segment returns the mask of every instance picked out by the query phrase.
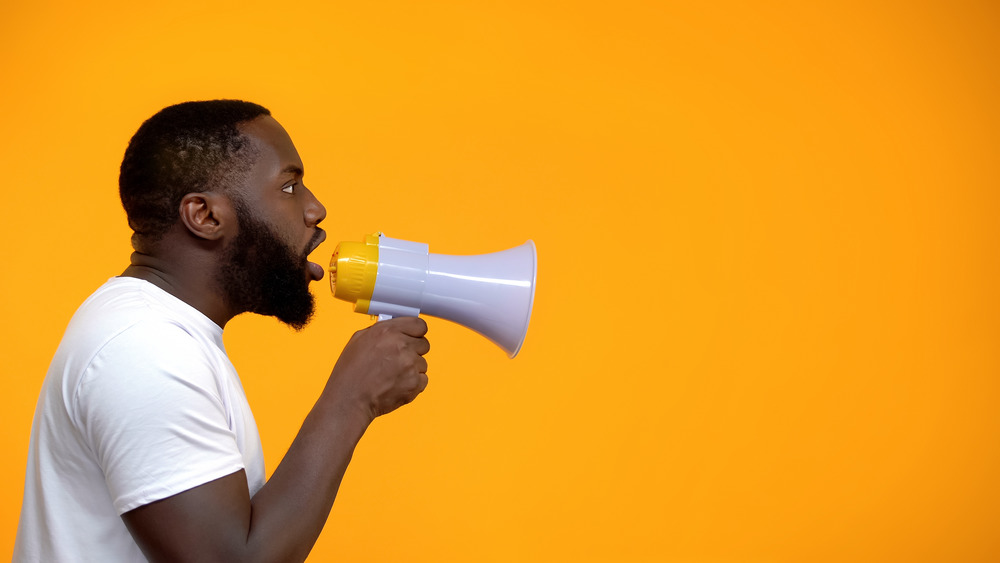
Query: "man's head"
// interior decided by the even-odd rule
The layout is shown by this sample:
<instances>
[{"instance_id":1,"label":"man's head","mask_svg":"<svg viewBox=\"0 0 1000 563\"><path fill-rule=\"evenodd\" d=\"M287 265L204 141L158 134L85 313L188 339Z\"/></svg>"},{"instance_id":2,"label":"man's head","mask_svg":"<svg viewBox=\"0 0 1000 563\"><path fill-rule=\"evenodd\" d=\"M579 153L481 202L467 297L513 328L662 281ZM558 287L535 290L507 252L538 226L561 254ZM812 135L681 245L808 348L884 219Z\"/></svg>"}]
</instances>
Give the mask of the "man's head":
<instances>
[{"instance_id":1,"label":"man's head","mask_svg":"<svg viewBox=\"0 0 1000 563\"><path fill-rule=\"evenodd\" d=\"M177 257L196 255L203 257L193 269L186 258L175 258L182 276L189 276L192 270L206 271L211 289L220 296L230 314L249 312L274 316L298 330L308 322L314 308L308 282L323 278L323 267L307 261L307 256L326 236L317 224L325 218L326 210L303 183L303 165L287 132L260 106L246 102L226 101L192 102L166 108L142 125L130 143L122 164L120 189L137 253Z\"/></svg>"}]
</instances>

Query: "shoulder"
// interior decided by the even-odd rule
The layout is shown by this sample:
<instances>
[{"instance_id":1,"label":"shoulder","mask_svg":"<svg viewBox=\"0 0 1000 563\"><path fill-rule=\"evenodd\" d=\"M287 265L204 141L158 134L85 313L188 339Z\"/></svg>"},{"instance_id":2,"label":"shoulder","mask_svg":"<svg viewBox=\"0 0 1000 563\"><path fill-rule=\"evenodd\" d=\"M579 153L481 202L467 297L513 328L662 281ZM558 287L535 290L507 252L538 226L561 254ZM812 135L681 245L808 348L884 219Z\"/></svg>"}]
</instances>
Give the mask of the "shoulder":
<instances>
[{"instance_id":1,"label":"shoulder","mask_svg":"<svg viewBox=\"0 0 1000 563\"><path fill-rule=\"evenodd\" d=\"M109 280L88 297L79 308L70 323L70 330L77 324L100 330L103 326L111 330L116 326L126 325L141 319L166 319L182 326L189 326L200 330L217 331L221 333L221 329L201 313L186 303L149 282L135 278L117 277Z\"/></svg>"},{"instance_id":2,"label":"shoulder","mask_svg":"<svg viewBox=\"0 0 1000 563\"><path fill-rule=\"evenodd\" d=\"M193 308L147 282L132 278L113 278L96 291L81 305L68 326L61 345L67 364L75 364L78 371L88 369L95 360L126 362L144 365L155 359L183 359L200 351L211 355L221 350L221 329Z\"/></svg>"},{"instance_id":3,"label":"shoulder","mask_svg":"<svg viewBox=\"0 0 1000 563\"><path fill-rule=\"evenodd\" d=\"M195 310L147 282L129 279L116 279L104 286L83 305L67 331L64 343L70 350L67 373L72 373L75 401L98 398L117 400L121 398L143 396L153 399L164 392L181 393L193 391L216 395L219 376L230 365L221 344L221 329Z\"/></svg>"},{"instance_id":4,"label":"shoulder","mask_svg":"<svg viewBox=\"0 0 1000 563\"><path fill-rule=\"evenodd\" d=\"M220 393L220 379L232 368L221 345L221 329L194 309L147 282L130 278L113 278L92 294L81 306L73 317L50 367L46 385L61 396L72 418L80 424L91 415L108 409L119 410L135 403L160 404L164 401L185 401L193 392L215 404Z\"/></svg>"}]
</instances>

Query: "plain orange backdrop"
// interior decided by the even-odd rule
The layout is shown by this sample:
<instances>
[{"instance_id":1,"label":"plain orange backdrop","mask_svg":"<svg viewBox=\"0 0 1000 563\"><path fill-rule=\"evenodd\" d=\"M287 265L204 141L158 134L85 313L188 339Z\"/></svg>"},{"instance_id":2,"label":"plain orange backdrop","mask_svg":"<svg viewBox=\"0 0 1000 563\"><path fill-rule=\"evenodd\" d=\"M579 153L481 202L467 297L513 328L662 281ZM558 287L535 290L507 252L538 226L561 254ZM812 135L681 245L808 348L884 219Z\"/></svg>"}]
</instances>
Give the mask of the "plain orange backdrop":
<instances>
[{"instance_id":1,"label":"plain orange backdrop","mask_svg":"<svg viewBox=\"0 0 1000 563\"><path fill-rule=\"evenodd\" d=\"M651 562L990 561L1000 560L1000 227L1000 10L993 2L459 2L181 1L166 3L13 1L0 7L0 166L4 181L0 290L3 394L0 412L0 554L13 550L32 412L46 367L72 312L88 294L127 263L130 236L116 194L117 168L126 143L141 121L165 105L189 99L236 97L264 103L290 132L307 166L306 183L327 204L329 240L313 257L324 262L336 243L376 231L429 244L432 252L475 255L536 241L540 267L534 314L524 349L514 361L470 331L431 318L430 386L417 402L377 422L362 441L311 561ZM350 333L371 321L331 297L324 281L314 325L297 334L270 319L238 318L226 330L227 349L241 373L261 430L269 471L277 465Z\"/></svg>"}]
</instances>

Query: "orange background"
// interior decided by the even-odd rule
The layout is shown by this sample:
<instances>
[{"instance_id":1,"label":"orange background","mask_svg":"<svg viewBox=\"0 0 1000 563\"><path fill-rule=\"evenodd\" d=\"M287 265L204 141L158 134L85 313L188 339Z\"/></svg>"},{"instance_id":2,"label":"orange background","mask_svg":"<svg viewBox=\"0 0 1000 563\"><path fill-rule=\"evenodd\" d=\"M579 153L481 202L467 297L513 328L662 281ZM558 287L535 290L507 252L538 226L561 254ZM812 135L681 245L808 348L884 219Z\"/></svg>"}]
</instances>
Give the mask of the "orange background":
<instances>
[{"instance_id":1,"label":"orange background","mask_svg":"<svg viewBox=\"0 0 1000 563\"><path fill-rule=\"evenodd\" d=\"M736 561L995 561L1000 559L1000 268L997 217L1000 206L1000 11L993 2L352 2L179 1L160 7L133 2L13 1L0 8L0 106L4 111L0 163L5 182L0 272L2 364L0 554L11 552L18 517L31 416L44 373L70 315L89 293L127 264L130 237L117 198L117 169L125 145L141 121L165 105L189 99L237 97L264 103L290 132L307 166L306 182L327 205L329 240L314 256L325 262L337 240L356 240L373 231L428 243L433 253L478 254L536 241L540 266L534 314L524 349L514 361L474 333L432 318L431 386L416 403L375 423L360 445L312 561ZM370 322L331 297L323 281L317 321L298 335L270 319L238 318L226 330L227 347L242 375L261 430L270 471L277 465L350 333Z\"/></svg>"}]
</instances>

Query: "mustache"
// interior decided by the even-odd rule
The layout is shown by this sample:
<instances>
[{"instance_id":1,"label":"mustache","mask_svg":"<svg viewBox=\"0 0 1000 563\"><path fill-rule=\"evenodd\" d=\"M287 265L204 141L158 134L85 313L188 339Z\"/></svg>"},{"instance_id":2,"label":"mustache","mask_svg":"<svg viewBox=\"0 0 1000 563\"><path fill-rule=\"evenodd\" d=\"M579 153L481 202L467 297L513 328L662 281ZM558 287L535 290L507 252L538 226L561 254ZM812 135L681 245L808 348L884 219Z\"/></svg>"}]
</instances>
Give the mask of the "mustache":
<instances>
[{"instance_id":1,"label":"mustache","mask_svg":"<svg viewBox=\"0 0 1000 563\"><path fill-rule=\"evenodd\" d=\"M304 255L307 256L313 252L326 238L326 233L324 229L317 227L314 233L306 247Z\"/></svg>"}]
</instances>

